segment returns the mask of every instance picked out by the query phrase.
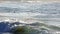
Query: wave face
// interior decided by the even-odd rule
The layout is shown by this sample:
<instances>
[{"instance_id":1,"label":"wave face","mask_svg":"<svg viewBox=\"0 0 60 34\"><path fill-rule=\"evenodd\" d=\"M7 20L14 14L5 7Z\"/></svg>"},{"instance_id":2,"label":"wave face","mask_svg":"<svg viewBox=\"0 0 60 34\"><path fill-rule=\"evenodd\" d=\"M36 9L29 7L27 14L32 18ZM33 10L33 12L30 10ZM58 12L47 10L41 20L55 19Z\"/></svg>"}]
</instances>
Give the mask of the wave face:
<instances>
[{"instance_id":1,"label":"wave face","mask_svg":"<svg viewBox=\"0 0 60 34\"><path fill-rule=\"evenodd\" d=\"M18 26L20 27L23 26L26 27L27 26L27 27L31 27L33 30L30 31L29 34L60 34L60 3L46 3L46 4L43 4L44 3L40 4L40 3L20 3L19 5L18 3L6 3L6 4L5 3L0 3L0 34L13 34L12 29L14 29L15 27L18 27ZM21 21L21 20L23 20ZM26 22L28 22L26 23ZM13 22L14 21L14 22ZM28 23L28 24L27 24Z\"/></svg>"},{"instance_id":2,"label":"wave face","mask_svg":"<svg viewBox=\"0 0 60 34\"><path fill-rule=\"evenodd\" d=\"M52 26L51 24L51 26L41 23L37 22L30 24L26 24L18 22L11 23L7 22L0 22L0 34L5 34L3 33L9 34L13 34L12 30L13 32L14 30L15 29L19 27L17 26L22 27L24 26L24 30L25 28L26 27L32 27L29 29L26 28L29 32L29 34L53 34L57 33L58 29L60 32L60 28L56 26ZM23 24L24 24L24 25L23 26ZM31 30L32 29L34 30Z\"/></svg>"}]
</instances>

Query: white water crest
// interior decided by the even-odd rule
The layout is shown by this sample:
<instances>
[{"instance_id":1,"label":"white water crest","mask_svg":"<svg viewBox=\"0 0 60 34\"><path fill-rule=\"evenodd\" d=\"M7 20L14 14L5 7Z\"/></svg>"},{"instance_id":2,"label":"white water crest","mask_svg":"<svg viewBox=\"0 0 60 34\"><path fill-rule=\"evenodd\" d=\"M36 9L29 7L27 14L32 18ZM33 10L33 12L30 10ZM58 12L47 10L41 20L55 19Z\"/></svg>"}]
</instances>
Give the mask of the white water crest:
<instances>
[{"instance_id":1,"label":"white water crest","mask_svg":"<svg viewBox=\"0 0 60 34\"><path fill-rule=\"evenodd\" d=\"M13 24L11 27L12 28L18 26L23 26L21 25L26 26L27 25L33 28L38 30L40 32L36 34L39 34L41 31L41 34L57 34L55 33L60 34L60 9L59 11L60 7L60 3L56 2L51 3L53 2L49 3L51 2L47 3L42 3L44 2L38 3L40 2L36 3L30 3L30 0L29 3L21 3L23 2L19 3L17 3L13 2L15 3L10 2L0 3L0 23L4 22L5 25L7 21L8 22L10 22L7 24L11 25L9 24ZM17 25L15 22L22 23L22 24ZM4 32L3 34L5 34ZM14 23L15 23L16 24L14 24Z\"/></svg>"}]
</instances>

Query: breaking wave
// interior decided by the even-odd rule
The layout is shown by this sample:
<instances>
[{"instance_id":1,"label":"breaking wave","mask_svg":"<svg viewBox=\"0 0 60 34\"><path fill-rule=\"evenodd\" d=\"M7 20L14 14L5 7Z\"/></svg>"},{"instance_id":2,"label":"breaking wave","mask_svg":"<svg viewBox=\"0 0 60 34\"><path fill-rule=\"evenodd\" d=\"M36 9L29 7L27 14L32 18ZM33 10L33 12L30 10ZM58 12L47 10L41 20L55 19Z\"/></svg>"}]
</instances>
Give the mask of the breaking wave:
<instances>
[{"instance_id":1,"label":"breaking wave","mask_svg":"<svg viewBox=\"0 0 60 34\"><path fill-rule=\"evenodd\" d=\"M49 3L48 4L40 4L38 3L38 4L29 4L29 3L22 3L18 5L17 4L2 4L0 5L1 7L0 7L0 11L1 13L0 13L0 34L13 34L12 29L14 29L15 27L18 27L18 26L20 27L23 26L26 27L27 26L27 27L30 27L30 29L34 29L29 32L29 34L60 34L60 28L59 25L60 25L60 10L59 9L60 9L60 3L50 3L50 4ZM23 21L23 22L22 21L21 22L19 22L19 19L21 19L27 21L27 23ZM14 18L18 18L17 22L16 21L14 21L15 19ZM29 19L26 19L27 18L29 17ZM43 23L40 22L42 21ZM32 20L31 18L33 18ZM36 18L36 20L34 18ZM8 19L11 19L11 20ZM24 5L24 4L26 4ZM5 11L3 12L3 11ZM24 17L26 17L24 18ZM30 18L30 17L32 17ZM11 20L13 20L11 21ZM33 21L35 21L33 22ZM29 22L31 22L29 23ZM32 8L33 7L33 8ZM21 16L22 16L22 17ZM25 20L26 19L26 20ZM13 21L14 21L14 22ZM27 24L28 23L28 24Z\"/></svg>"},{"instance_id":2,"label":"breaking wave","mask_svg":"<svg viewBox=\"0 0 60 34\"><path fill-rule=\"evenodd\" d=\"M26 23L14 22L14 23L9 23L9 22L0 22L0 34L2 34L5 33L8 34L9 33L10 34L14 33L12 32L12 28L14 28L15 29L15 27L18 27L18 26L21 27L21 26L25 26L25 27L27 26L27 27L31 27L30 29L34 29L34 30L31 30L31 32L29 34L31 33L31 34L54 34L57 33L57 34L60 33L60 27L54 26L53 25L48 25L43 23L36 22L31 24L25 24ZM32 32L33 31L33 32Z\"/></svg>"}]
</instances>

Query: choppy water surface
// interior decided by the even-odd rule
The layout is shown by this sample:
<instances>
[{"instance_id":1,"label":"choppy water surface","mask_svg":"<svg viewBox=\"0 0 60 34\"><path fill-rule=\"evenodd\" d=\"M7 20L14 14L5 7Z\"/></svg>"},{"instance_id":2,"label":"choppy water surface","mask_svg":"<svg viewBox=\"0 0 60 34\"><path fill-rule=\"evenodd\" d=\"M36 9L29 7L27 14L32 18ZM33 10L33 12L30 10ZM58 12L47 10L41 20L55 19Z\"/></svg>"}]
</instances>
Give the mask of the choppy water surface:
<instances>
[{"instance_id":1,"label":"choppy water surface","mask_svg":"<svg viewBox=\"0 0 60 34\"><path fill-rule=\"evenodd\" d=\"M3 34L12 34L11 29L12 31L12 28L19 26L23 26L32 27L30 29L32 28L33 29L35 30L31 30L32 31L28 34L60 34L60 3L44 3L46 4L42 3L19 3L21 4L15 3L5 3L7 4L1 3L0 6L0 33ZM13 21L14 21L14 22L13 23ZM17 22L16 23L16 21L17 21Z\"/></svg>"}]
</instances>

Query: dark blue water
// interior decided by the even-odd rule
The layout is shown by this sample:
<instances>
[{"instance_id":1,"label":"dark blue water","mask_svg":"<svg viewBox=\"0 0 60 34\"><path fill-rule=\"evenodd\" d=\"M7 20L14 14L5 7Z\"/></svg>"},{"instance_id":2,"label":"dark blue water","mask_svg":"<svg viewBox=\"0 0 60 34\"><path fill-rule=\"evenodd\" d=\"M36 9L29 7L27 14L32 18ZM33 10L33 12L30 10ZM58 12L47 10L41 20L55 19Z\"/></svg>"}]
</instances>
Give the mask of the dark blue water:
<instances>
[{"instance_id":1,"label":"dark blue water","mask_svg":"<svg viewBox=\"0 0 60 34\"><path fill-rule=\"evenodd\" d=\"M8 23L1 22L0 25L0 32L9 32L10 30L10 26L8 24L10 23L6 22Z\"/></svg>"},{"instance_id":2,"label":"dark blue water","mask_svg":"<svg viewBox=\"0 0 60 34\"><path fill-rule=\"evenodd\" d=\"M28 25L35 26L31 28L34 28L33 30L27 29L29 32L29 34L55 34L53 33L52 32L52 31L47 29L47 28L41 28L43 26L47 26L45 27L52 28L53 28L53 29L57 27L51 26L49 27L48 26L48 25L43 24L38 22L30 24L28 24L24 25L26 26L26 25L30 26ZM13 30L14 29L18 27L16 27L10 28L16 24L17 25L22 24L24 23L16 22L12 23L6 22L0 22L0 34L4 34L2 33L6 34L10 34L14 32L12 32ZM36 28L40 28L40 29L35 29ZM38 27L39 25L40 27ZM58 27L57 29L59 29Z\"/></svg>"}]
</instances>

